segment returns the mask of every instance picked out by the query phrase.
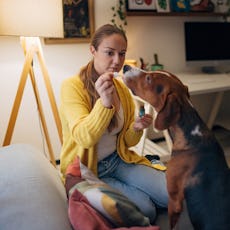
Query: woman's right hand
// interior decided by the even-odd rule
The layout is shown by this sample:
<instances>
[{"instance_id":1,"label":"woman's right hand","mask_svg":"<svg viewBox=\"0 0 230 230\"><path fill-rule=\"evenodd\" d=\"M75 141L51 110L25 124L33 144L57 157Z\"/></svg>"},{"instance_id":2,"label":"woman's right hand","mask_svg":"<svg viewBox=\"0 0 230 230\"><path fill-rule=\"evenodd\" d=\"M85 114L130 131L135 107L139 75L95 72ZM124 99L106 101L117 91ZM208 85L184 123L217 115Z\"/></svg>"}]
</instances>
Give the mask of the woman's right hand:
<instances>
[{"instance_id":1,"label":"woman's right hand","mask_svg":"<svg viewBox=\"0 0 230 230\"><path fill-rule=\"evenodd\" d=\"M113 73L104 73L99 77L95 83L95 88L99 95L101 99L103 106L107 108L112 108L113 102L113 93L115 89L113 82Z\"/></svg>"}]
</instances>

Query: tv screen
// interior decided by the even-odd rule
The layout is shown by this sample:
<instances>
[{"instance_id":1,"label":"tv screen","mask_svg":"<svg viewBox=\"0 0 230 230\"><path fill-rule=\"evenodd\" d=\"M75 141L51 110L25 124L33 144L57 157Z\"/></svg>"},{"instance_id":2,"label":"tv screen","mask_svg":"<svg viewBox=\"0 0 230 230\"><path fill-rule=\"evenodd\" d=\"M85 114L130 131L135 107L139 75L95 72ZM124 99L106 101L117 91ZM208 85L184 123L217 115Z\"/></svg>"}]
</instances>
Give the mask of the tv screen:
<instances>
[{"instance_id":1,"label":"tv screen","mask_svg":"<svg viewBox=\"0 0 230 230\"><path fill-rule=\"evenodd\" d=\"M220 64L221 62L228 61L230 62L230 23L224 22L184 22L185 42L185 54L187 62L199 62L207 65L211 65Z\"/></svg>"}]
</instances>

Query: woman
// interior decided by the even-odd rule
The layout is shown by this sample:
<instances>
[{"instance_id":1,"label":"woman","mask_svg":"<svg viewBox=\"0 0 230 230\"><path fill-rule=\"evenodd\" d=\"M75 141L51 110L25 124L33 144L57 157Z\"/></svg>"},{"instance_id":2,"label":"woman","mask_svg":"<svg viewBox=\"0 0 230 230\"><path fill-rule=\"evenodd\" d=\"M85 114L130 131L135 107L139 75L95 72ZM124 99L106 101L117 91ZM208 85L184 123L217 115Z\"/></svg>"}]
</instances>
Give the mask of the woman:
<instances>
[{"instance_id":1,"label":"woman","mask_svg":"<svg viewBox=\"0 0 230 230\"><path fill-rule=\"evenodd\" d=\"M166 187L166 181L164 172L154 169L149 161L143 157L128 149L137 144L141 137L143 130L149 126L152 122L152 116L145 114L145 116L134 118L135 109L132 97L124 84L120 80L113 78L113 73L120 71L124 63L127 47L127 39L123 31L112 25L106 24L98 29L93 36L90 47L90 51L93 58L86 66L82 68L78 76L75 76L64 81L61 90L61 102L60 113L63 131L63 143L61 157L61 171L64 177L67 168L78 155L82 163L94 172L99 178L112 187L119 190L138 206L145 216L149 217L151 223L154 221L156 216L156 207L167 207L168 197Z\"/></svg>"}]
</instances>

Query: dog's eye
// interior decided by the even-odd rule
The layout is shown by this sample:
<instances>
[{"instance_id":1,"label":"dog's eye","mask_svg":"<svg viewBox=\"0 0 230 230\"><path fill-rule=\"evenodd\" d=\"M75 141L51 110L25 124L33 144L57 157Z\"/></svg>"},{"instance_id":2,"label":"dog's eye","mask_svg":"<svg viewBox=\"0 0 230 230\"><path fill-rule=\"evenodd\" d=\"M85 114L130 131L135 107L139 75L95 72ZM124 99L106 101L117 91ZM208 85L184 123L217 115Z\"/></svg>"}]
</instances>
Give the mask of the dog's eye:
<instances>
[{"instance_id":1,"label":"dog's eye","mask_svg":"<svg viewBox=\"0 0 230 230\"><path fill-rule=\"evenodd\" d=\"M151 81L151 76L150 75L146 75L146 79L147 83L150 83Z\"/></svg>"},{"instance_id":2,"label":"dog's eye","mask_svg":"<svg viewBox=\"0 0 230 230\"><path fill-rule=\"evenodd\" d=\"M156 86L156 90L157 94L160 94L163 90L163 85L160 84Z\"/></svg>"}]
</instances>

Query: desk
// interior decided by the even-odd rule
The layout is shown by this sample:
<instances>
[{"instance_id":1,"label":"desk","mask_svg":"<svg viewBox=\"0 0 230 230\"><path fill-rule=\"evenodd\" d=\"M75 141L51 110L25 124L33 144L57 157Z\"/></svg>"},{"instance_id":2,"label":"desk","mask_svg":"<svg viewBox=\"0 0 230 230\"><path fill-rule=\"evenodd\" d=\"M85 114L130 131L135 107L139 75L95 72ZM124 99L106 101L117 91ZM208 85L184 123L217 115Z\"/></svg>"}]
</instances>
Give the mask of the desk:
<instances>
[{"instance_id":1,"label":"desk","mask_svg":"<svg viewBox=\"0 0 230 230\"><path fill-rule=\"evenodd\" d=\"M180 73L176 75L181 79L183 83L189 87L189 91L190 95L196 95L212 93L216 93L216 97L213 103L208 121L207 122L207 126L211 129L215 121L216 116L217 116L222 99L225 91L226 91L230 90L230 74L204 74L200 73L198 74L186 73L182 74Z\"/></svg>"},{"instance_id":2,"label":"desk","mask_svg":"<svg viewBox=\"0 0 230 230\"><path fill-rule=\"evenodd\" d=\"M226 91L230 90L230 74L214 74L192 73L176 73L175 75L186 85L188 86L190 95L198 95L212 93L216 93L216 96L212 106L210 114L207 123L207 127L212 128L219 110L225 90ZM166 149L156 143L148 139L147 134L148 129L145 129L142 137L138 145L134 147L134 150L141 155L152 154L156 154L160 156L162 160L168 160L170 156L171 148L172 146L170 138L166 130L163 131L163 134L166 140ZM149 113L155 116L155 112L151 105L144 101L138 97L134 96L134 101L138 108L141 104L145 106L146 113Z\"/></svg>"}]
</instances>

